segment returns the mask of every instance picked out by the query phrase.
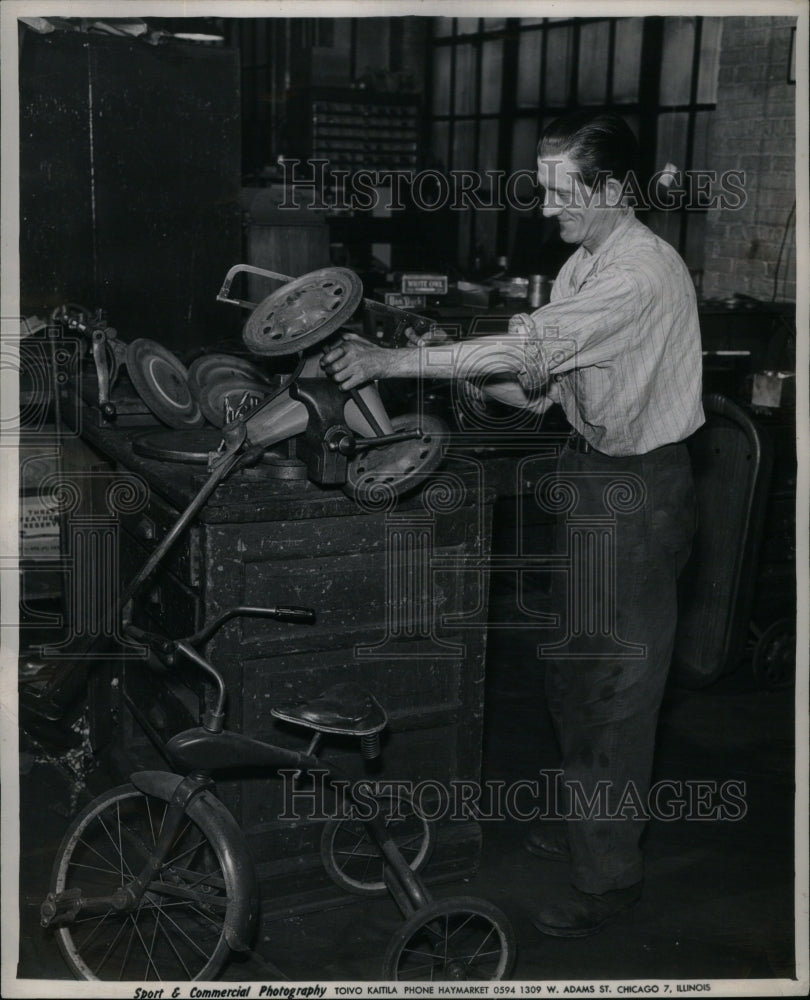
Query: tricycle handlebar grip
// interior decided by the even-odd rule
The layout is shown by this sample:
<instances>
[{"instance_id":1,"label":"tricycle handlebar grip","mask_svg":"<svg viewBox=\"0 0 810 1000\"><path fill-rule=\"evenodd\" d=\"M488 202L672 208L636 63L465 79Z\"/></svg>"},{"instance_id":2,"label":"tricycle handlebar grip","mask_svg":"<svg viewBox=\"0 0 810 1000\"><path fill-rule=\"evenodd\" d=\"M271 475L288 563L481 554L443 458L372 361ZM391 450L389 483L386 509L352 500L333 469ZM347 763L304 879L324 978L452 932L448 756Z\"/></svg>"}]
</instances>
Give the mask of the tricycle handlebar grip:
<instances>
[{"instance_id":1,"label":"tricycle handlebar grip","mask_svg":"<svg viewBox=\"0 0 810 1000\"><path fill-rule=\"evenodd\" d=\"M277 620L288 622L312 624L316 621L316 615L313 609L297 606L277 607L275 616Z\"/></svg>"}]
</instances>

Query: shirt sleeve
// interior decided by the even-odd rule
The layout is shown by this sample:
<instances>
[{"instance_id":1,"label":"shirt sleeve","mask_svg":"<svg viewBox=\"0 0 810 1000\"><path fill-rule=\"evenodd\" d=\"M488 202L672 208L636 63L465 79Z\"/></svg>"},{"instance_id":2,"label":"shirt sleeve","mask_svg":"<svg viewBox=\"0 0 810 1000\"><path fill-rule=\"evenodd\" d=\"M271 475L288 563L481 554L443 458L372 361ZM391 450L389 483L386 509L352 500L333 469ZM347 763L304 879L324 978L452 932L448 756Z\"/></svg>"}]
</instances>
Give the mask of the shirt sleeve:
<instances>
[{"instance_id":1,"label":"shirt sleeve","mask_svg":"<svg viewBox=\"0 0 810 1000\"><path fill-rule=\"evenodd\" d=\"M603 366L614 362L627 348L633 338L638 336L641 315L644 309L643 291L624 271L607 268L602 273L587 279L576 294L562 297L530 314L517 314L510 319L509 333L519 335L524 342L524 367L516 374L525 391L536 392L544 386L552 376L591 366Z\"/></svg>"}]
</instances>

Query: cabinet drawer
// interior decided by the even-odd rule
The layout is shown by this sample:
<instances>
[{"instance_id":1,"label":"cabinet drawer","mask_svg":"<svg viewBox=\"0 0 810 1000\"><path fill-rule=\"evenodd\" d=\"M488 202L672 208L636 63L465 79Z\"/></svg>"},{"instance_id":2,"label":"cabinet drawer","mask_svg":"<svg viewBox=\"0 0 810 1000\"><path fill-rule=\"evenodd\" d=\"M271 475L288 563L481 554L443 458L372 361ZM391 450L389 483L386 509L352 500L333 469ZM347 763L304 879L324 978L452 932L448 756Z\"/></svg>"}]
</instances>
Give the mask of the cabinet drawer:
<instances>
[{"instance_id":1,"label":"cabinet drawer","mask_svg":"<svg viewBox=\"0 0 810 1000\"><path fill-rule=\"evenodd\" d=\"M152 493L146 506L138 512L120 514L121 526L144 550L147 559L174 526L181 513ZM197 525L193 524L187 527L168 552L164 564L165 568L185 584L196 588L200 586L201 572L200 531Z\"/></svg>"},{"instance_id":2,"label":"cabinet drawer","mask_svg":"<svg viewBox=\"0 0 810 1000\"><path fill-rule=\"evenodd\" d=\"M135 598L136 612L135 620L137 624L146 619L144 627L162 631L172 639L190 634L197 629L200 615L200 601L196 592L167 570L159 570L141 589ZM140 569L148 557L148 552L125 532L121 539L120 559L123 578L130 581Z\"/></svg>"}]
</instances>

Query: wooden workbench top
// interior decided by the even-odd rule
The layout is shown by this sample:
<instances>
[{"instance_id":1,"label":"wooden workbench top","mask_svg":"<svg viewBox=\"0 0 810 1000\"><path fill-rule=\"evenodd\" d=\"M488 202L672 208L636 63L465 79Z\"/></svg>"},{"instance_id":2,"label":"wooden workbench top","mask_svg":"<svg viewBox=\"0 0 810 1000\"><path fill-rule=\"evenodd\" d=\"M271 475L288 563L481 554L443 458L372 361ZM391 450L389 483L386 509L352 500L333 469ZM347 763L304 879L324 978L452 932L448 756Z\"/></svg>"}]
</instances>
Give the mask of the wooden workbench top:
<instances>
[{"instance_id":1,"label":"wooden workbench top","mask_svg":"<svg viewBox=\"0 0 810 1000\"><path fill-rule=\"evenodd\" d=\"M221 483L198 516L205 523L275 521L297 519L351 516L365 513L355 501L347 497L339 487L321 487L307 480L287 480L275 478L269 467L260 464L254 468L240 470ZM160 425L132 426L100 425L97 411L83 403L81 407L81 437L107 459L142 477L150 488L178 510L185 508L208 478L206 468L201 463L162 461L138 455L133 446L139 436L160 429ZM454 480L462 482L470 503L493 502L497 490L488 485L484 489L465 464L450 460L443 468L452 469ZM422 505L420 490L398 501L397 510L419 509ZM514 461L504 457L504 472Z\"/></svg>"}]
</instances>

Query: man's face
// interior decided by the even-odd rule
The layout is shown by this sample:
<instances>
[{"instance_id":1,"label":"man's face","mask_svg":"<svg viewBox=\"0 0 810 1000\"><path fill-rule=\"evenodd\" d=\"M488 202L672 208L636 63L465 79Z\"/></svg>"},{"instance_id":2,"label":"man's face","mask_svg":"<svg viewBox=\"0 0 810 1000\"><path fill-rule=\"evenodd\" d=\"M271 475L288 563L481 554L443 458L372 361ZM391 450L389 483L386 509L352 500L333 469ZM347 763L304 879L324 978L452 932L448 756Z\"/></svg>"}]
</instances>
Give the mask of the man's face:
<instances>
[{"instance_id":1,"label":"man's face","mask_svg":"<svg viewBox=\"0 0 810 1000\"><path fill-rule=\"evenodd\" d=\"M566 243L584 244L587 249L594 249L616 217L605 203L605 191L589 189L582 181L577 164L565 153L559 153L552 156L538 158L538 182L545 190L542 212L546 218L558 218L561 239Z\"/></svg>"}]
</instances>

